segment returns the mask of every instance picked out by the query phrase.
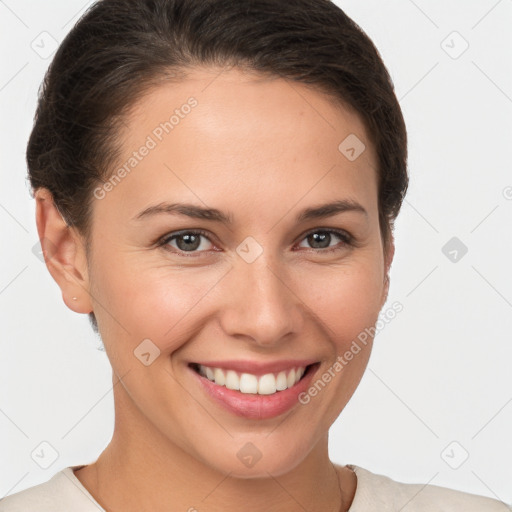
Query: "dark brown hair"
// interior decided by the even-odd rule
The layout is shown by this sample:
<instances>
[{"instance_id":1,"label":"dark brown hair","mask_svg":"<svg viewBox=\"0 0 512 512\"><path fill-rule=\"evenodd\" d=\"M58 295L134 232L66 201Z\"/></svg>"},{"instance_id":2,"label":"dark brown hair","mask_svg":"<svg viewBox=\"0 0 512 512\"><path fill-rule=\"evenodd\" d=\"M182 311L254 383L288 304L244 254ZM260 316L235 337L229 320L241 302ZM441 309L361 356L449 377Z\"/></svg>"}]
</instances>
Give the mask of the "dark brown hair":
<instances>
[{"instance_id":1,"label":"dark brown hair","mask_svg":"<svg viewBox=\"0 0 512 512\"><path fill-rule=\"evenodd\" d=\"M56 206L69 226L74 226L84 238L89 249L94 188L108 179L119 154L119 135L123 119L141 96L155 84L178 79L188 70L201 66L233 66L263 74L309 84L360 115L378 155L379 220L384 246L390 241L394 221L398 214L408 186L406 127L391 79L375 46L361 28L330 0L100 0L89 8L62 42L49 66L40 91L33 129L27 147L28 176L33 192L40 187L49 188ZM94 331L99 332L93 312L89 315Z\"/></svg>"}]
</instances>

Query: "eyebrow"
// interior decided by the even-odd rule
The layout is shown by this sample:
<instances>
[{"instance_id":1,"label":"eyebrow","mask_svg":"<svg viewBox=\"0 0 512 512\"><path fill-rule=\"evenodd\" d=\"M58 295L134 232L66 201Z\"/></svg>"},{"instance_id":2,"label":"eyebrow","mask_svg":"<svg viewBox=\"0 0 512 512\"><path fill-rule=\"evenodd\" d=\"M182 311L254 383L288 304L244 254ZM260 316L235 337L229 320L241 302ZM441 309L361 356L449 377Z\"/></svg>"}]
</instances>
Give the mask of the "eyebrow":
<instances>
[{"instance_id":1,"label":"eyebrow","mask_svg":"<svg viewBox=\"0 0 512 512\"><path fill-rule=\"evenodd\" d=\"M230 213L225 213L215 208L208 208L186 203L173 203L164 202L148 207L136 215L132 220L139 220L161 214L181 215L196 219L225 223L229 225L233 224L233 215ZM364 207L356 201L349 199L342 199L316 206L307 208L301 211L296 217L296 222L304 222L310 220L321 219L331 217L340 213L352 211L361 213L368 217L368 213Z\"/></svg>"}]
</instances>

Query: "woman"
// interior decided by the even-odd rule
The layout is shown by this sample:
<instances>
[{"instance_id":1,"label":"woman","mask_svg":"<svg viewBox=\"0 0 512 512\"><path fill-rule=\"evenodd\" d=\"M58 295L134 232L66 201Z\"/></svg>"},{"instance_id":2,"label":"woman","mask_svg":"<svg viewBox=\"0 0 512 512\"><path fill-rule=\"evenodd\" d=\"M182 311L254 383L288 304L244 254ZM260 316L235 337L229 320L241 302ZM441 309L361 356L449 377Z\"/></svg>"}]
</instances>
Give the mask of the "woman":
<instances>
[{"instance_id":1,"label":"woman","mask_svg":"<svg viewBox=\"0 0 512 512\"><path fill-rule=\"evenodd\" d=\"M281 511L506 510L500 501L431 485L403 484L353 465L333 465L328 456L328 431L359 385L371 352L372 336L360 337L374 325L389 291L388 273L394 255L393 226L408 186L406 129L391 80L372 42L337 6L327 0L103 0L92 6L63 41L46 76L26 154L36 203L36 221L47 267L60 288L66 305L77 313L89 313L93 328L100 334L113 369L115 428L110 444L93 463L66 468L42 484L2 499L0 511L259 510Z\"/></svg>"}]
</instances>

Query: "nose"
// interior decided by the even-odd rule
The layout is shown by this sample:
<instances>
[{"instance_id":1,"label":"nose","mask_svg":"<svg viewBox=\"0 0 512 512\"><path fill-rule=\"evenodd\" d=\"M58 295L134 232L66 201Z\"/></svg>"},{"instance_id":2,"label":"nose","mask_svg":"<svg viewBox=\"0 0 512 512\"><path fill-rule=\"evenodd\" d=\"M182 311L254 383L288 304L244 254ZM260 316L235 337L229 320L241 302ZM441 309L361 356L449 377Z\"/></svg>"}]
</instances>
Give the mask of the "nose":
<instances>
[{"instance_id":1,"label":"nose","mask_svg":"<svg viewBox=\"0 0 512 512\"><path fill-rule=\"evenodd\" d=\"M284 266L265 258L265 252L252 263L248 263L241 258L235 262L234 267L229 273L222 295L226 298L219 307L220 321L222 328L227 335L248 341L261 346L277 346L300 332L304 321L305 305L297 293L294 278Z\"/></svg>"}]
</instances>

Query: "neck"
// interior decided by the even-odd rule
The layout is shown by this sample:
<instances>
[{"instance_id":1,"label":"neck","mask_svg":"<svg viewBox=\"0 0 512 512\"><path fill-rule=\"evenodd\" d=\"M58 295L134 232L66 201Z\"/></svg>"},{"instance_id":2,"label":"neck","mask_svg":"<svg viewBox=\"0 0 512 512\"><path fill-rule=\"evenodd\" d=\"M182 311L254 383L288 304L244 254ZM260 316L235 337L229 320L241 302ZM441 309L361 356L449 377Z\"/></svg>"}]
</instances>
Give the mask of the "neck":
<instances>
[{"instance_id":1,"label":"neck","mask_svg":"<svg viewBox=\"0 0 512 512\"><path fill-rule=\"evenodd\" d=\"M323 437L296 467L278 476L272 475L256 478L238 478L219 471L178 446L156 429L137 408L123 389L118 389L114 402L116 409L114 434L111 441L94 464L89 465L74 473L101 506L108 512L137 512L148 510L180 510L192 512L206 510L210 512L255 511L295 512L305 510L312 512L338 512L348 510L355 491L356 478L350 469L332 465L328 455L328 433Z\"/></svg>"}]
</instances>

